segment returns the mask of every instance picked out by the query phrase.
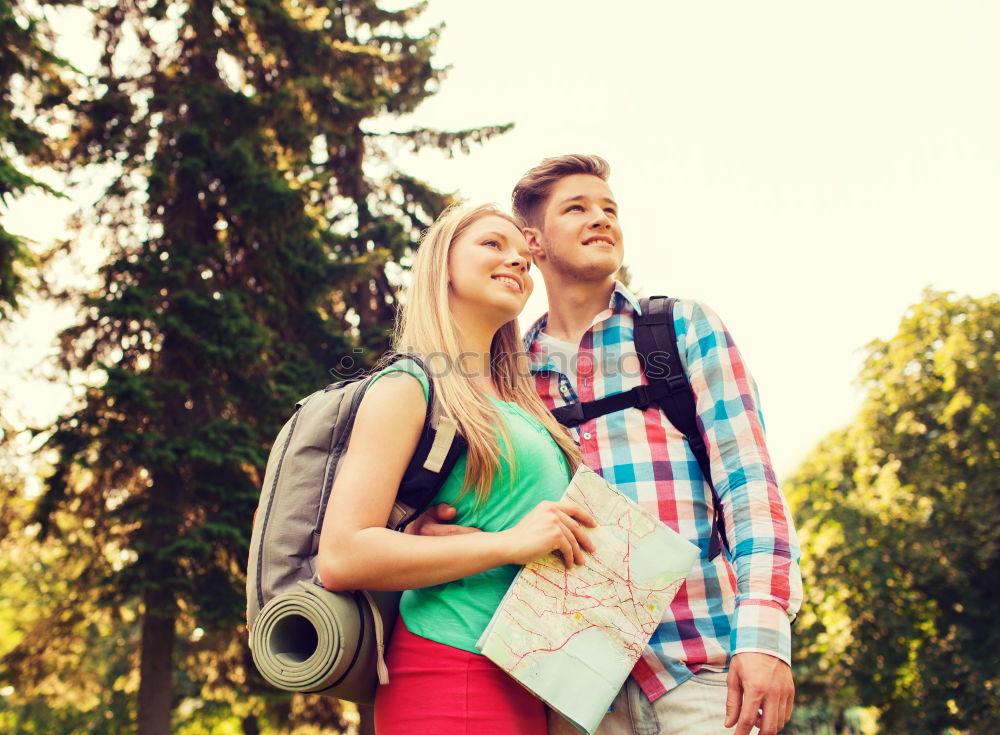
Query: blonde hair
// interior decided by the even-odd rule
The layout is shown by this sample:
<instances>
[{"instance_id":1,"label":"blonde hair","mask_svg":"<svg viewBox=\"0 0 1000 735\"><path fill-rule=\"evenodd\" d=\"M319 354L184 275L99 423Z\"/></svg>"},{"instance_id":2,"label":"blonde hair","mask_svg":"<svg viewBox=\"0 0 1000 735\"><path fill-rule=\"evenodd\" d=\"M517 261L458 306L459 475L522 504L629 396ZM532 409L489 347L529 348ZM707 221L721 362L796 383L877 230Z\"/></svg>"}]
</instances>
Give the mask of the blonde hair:
<instances>
[{"instance_id":1,"label":"blonde hair","mask_svg":"<svg viewBox=\"0 0 1000 735\"><path fill-rule=\"evenodd\" d=\"M497 439L498 430L506 447L510 448L510 436L495 406L465 375L458 362L462 350L454 321L450 316L448 300L448 261L451 248L473 223L486 216L498 216L518 226L514 219L491 204L473 207L453 206L442 213L424 235L414 261L408 296L398 315L393 346L397 353L411 352L425 357L442 355L447 358L446 369L437 374L433 359L427 365L442 412L455 420L468 443L466 471L462 493L474 488L477 504L485 502L504 460L510 462L512 483L516 458L506 455ZM502 324L493 337L489 362L492 379L502 400L514 402L543 425L557 444L573 470L579 462L579 450L570 436L546 408L535 391L517 320Z\"/></svg>"},{"instance_id":2,"label":"blonde hair","mask_svg":"<svg viewBox=\"0 0 1000 735\"><path fill-rule=\"evenodd\" d=\"M524 174L514 187L512 194L512 212L522 226L540 227L542 223L539 218L551 191L556 182L568 176L577 174L594 175L607 182L610 174L610 167L606 160L596 155L569 154L561 156L547 158Z\"/></svg>"}]
</instances>

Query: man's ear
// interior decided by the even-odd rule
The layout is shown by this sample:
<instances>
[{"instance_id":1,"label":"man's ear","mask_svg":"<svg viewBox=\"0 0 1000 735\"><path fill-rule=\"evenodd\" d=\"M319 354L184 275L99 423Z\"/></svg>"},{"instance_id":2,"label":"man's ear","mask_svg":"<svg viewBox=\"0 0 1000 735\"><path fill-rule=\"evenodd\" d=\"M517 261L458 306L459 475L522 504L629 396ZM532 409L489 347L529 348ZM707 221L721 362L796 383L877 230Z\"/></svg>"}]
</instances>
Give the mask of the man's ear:
<instances>
[{"instance_id":1,"label":"man's ear","mask_svg":"<svg viewBox=\"0 0 1000 735\"><path fill-rule=\"evenodd\" d=\"M540 228L530 227L525 227L521 230L527 242L529 252L534 260L538 260L544 258L545 253L541 243L542 234Z\"/></svg>"}]
</instances>

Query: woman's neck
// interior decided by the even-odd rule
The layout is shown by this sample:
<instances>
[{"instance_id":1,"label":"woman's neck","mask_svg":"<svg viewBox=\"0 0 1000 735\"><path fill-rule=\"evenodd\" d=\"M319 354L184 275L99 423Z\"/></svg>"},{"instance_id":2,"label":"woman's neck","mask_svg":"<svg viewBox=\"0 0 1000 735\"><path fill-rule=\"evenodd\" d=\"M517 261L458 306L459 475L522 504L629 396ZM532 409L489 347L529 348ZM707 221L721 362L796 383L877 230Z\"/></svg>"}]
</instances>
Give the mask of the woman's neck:
<instances>
[{"instance_id":1,"label":"woman's neck","mask_svg":"<svg viewBox=\"0 0 1000 735\"><path fill-rule=\"evenodd\" d=\"M492 379L491 366L491 348L498 326L466 318L453 314L456 322L456 329L460 350L459 363L455 368L461 370L463 374L477 390L499 398L499 393Z\"/></svg>"}]
</instances>

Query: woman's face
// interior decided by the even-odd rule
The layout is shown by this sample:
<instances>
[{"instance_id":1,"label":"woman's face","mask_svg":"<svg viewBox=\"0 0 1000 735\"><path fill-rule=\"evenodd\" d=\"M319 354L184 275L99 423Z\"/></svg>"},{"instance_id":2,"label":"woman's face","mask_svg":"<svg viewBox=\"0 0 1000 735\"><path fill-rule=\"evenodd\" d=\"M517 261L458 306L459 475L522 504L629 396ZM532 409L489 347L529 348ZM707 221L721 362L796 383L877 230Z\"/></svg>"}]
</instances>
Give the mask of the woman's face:
<instances>
[{"instance_id":1,"label":"woman's face","mask_svg":"<svg viewBox=\"0 0 1000 735\"><path fill-rule=\"evenodd\" d=\"M533 289L533 282L529 272L531 262L526 240L519 229L505 218L494 215L486 215L473 222L453 244L449 253L448 265L449 287L449 305L452 312L489 319L499 325L516 318L523 308Z\"/></svg>"}]
</instances>

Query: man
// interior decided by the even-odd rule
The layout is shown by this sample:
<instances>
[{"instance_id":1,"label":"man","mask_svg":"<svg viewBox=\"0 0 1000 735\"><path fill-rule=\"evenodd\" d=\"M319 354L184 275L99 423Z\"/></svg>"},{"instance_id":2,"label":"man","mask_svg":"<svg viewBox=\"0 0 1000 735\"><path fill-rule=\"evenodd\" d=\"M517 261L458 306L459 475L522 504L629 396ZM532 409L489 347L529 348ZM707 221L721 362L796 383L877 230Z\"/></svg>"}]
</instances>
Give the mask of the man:
<instances>
[{"instance_id":1,"label":"man","mask_svg":"<svg viewBox=\"0 0 1000 735\"><path fill-rule=\"evenodd\" d=\"M713 311L694 300L677 300L673 314L678 351L693 390L699 425L708 450L711 478L722 504L724 531L731 552L709 558L715 509L710 488L687 441L655 404L645 409L629 408L581 423L576 430L584 463L701 548L702 553L598 731L602 735L749 733L756 725L764 735L774 735L791 715L794 691L790 666L790 623L802 600L797 541L788 509L778 487L765 445L755 386L730 335ZM550 309L528 332L525 339L538 392L551 409L626 391L645 382L639 367L632 333L640 302L614 277L623 262L623 235L613 194L608 185L609 165L597 156L571 155L547 159L521 177L513 192L513 214L522 224L535 264L546 284ZM555 714L549 723L552 735L570 735L575 729Z\"/></svg>"}]
</instances>

